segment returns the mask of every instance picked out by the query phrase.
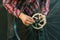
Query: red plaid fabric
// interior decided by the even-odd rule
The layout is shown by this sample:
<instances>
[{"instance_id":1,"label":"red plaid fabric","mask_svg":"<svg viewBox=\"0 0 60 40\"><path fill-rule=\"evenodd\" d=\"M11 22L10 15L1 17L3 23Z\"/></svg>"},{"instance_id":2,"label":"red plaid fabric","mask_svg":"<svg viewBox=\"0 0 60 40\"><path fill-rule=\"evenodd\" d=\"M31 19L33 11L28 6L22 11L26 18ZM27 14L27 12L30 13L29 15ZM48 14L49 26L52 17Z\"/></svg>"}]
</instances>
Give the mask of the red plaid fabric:
<instances>
[{"instance_id":1,"label":"red plaid fabric","mask_svg":"<svg viewBox=\"0 0 60 40\"><path fill-rule=\"evenodd\" d=\"M20 1L17 0L17 1L16 0L3 0L3 4L4 6L8 11L10 14L12 14L17 17L18 17L21 12L23 12L24 9L26 12L28 12L29 14L32 14L32 11L34 12L35 11L34 8L37 8L39 6L39 2L37 0L26 0L23 2L23 0L20 0ZM47 13L49 12L49 4L50 4L50 0L46 0L46 3L44 3L44 1L42 3L41 11L44 15L47 15ZM26 5L25 4L29 4L29 3L32 4L32 5L30 5L30 8L33 10L31 10L27 7L25 8ZM18 1L20 3L20 9L18 9L16 5L18 5ZM35 4L33 5L33 4ZM44 5L44 4L46 4ZM22 3L21 2L22 2ZM34 2L35 2L35 3ZM25 8L25 9L24 8ZM23 10L22 10L23 9Z\"/></svg>"}]
</instances>

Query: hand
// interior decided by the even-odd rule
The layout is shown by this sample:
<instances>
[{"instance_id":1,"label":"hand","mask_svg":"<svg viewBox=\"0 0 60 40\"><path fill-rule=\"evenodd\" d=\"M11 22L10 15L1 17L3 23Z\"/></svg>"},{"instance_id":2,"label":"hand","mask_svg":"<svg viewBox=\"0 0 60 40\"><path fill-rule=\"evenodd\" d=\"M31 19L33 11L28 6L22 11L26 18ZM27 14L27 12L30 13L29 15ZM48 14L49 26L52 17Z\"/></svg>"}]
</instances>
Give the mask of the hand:
<instances>
[{"instance_id":1,"label":"hand","mask_svg":"<svg viewBox=\"0 0 60 40\"><path fill-rule=\"evenodd\" d=\"M34 23L35 22L33 18L23 13L22 12L19 16L19 17L22 21L24 25L29 26L29 25Z\"/></svg>"}]
</instances>

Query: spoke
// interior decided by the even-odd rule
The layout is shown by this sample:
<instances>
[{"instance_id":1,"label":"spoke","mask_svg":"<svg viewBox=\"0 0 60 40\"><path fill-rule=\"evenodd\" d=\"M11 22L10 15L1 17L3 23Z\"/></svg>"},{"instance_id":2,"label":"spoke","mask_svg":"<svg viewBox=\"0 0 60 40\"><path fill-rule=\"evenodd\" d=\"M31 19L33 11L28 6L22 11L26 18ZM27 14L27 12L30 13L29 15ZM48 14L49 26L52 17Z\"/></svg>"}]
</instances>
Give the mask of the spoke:
<instances>
[{"instance_id":1,"label":"spoke","mask_svg":"<svg viewBox=\"0 0 60 40\"><path fill-rule=\"evenodd\" d=\"M56 33L59 34L60 32L59 32L56 30L57 28L58 27L52 24L50 24L47 26L51 29L50 30L52 29L53 31L54 29ZM59 27L58 29L60 29Z\"/></svg>"},{"instance_id":2,"label":"spoke","mask_svg":"<svg viewBox=\"0 0 60 40\"><path fill-rule=\"evenodd\" d=\"M35 17L33 18L37 19L39 18Z\"/></svg>"},{"instance_id":3,"label":"spoke","mask_svg":"<svg viewBox=\"0 0 60 40\"><path fill-rule=\"evenodd\" d=\"M52 34L52 33L48 31L47 33L51 35L49 36L51 36L56 40L58 39Z\"/></svg>"},{"instance_id":4,"label":"spoke","mask_svg":"<svg viewBox=\"0 0 60 40\"><path fill-rule=\"evenodd\" d=\"M39 27L40 26L42 25L38 23Z\"/></svg>"},{"instance_id":5,"label":"spoke","mask_svg":"<svg viewBox=\"0 0 60 40\"><path fill-rule=\"evenodd\" d=\"M44 21L42 20L44 19L40 20L40 22Z\"/></svg>"}]
</instances>

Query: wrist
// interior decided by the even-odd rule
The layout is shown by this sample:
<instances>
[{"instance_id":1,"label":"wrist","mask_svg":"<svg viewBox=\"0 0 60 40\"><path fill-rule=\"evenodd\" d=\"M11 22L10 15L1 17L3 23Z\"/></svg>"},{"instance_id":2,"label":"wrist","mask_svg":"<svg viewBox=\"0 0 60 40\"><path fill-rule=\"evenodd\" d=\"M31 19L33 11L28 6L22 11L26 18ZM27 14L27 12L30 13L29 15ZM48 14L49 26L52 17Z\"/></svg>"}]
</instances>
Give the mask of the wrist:
<instances>
[{"instance_id":1,"label":"wrist","mask_svg":"<svg viewBox=\"0 0 60 40\"><path fill-rule=\"evenodd\" d=\"M25 13L20 13L19 18L21 19L24 14Z\"/></svg>"}]
</instances>

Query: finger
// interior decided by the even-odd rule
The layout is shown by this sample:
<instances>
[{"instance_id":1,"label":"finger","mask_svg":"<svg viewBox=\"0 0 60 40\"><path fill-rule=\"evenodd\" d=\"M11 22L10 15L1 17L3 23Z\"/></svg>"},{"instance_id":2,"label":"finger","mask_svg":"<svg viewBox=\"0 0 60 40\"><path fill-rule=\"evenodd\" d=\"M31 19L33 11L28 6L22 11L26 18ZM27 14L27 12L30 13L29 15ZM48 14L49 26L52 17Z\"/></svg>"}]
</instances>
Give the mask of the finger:
<instances>
[{"instance_id":1,"label":"finger","mask_svg":"<svg viewBox=\"0 0 60 40\"><path fill-rule=\"evenodd\" d=\"M24 24L27 26L29 26L29 24Z\"/></svg>"},{"instance_id":2,"label":"finger","mask_svg":"<svg viewBox=\"0 0 60 40\"><path fill-rule=\"evenodd\" d=\"M28 26L33 23L30 23L32 22L26 21L23 23L27 26Z\"/></svg>"},{"instance_id":3,"label":"finger","mask_svg":"<svg viewBox=\"0 0 60 40\"><path fill-rule=\"evenodd\" d=\"M33 18L32 17L28 17L27 21L28 20L31 22L35 22Z\"/></svg>"},{"instance_id":4,"label":"finger","mask_svg":"<svg viewBox=\"0 0 60 40\"><path fill-rule=\"evenodd\" d=\"M29 26L31 24L25 23L26 26Z\"/></svg>"},{"instance_id":5,"label":"finger","mask_svg":"<svg viewBox=\"0 0 60 40\"><path fill-rule=\"evenodd\" d=\"M34 23L32 20L28 19L26 20L29 21L29 22Z\"/></svg>"},{"instance_id":6,"label":"finger","mask_svg":"<svg viewBox=\"0 0 60 40\"><path fill-rule=\"evenodd\" d=\"M33 22L27 21L26 20L26 24L30 24L28 25L33 24Z\"/></svg>"},{"instance_id":7,"label":"finger","mask_svg":"<svg viewBox=\"0 0 60 40\"><path fill-rule=\"evenodd\" d=\"M36 23L32 21L33 20L27 19L27 23L28 22L31 24Z\"/></svg>"}]
</instances>

